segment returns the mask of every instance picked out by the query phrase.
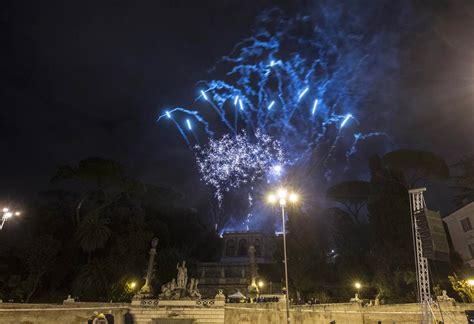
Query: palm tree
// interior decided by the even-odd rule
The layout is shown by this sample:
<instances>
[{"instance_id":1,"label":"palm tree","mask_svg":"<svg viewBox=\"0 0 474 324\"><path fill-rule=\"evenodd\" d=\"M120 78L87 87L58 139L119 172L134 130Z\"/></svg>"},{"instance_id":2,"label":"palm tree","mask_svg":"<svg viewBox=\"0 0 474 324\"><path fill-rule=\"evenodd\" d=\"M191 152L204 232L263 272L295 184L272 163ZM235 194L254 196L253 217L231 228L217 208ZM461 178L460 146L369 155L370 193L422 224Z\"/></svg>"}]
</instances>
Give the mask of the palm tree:
<instances>
[{"instance_id":1,"label":"palm tree","mask_svg":"<svg viewBox=\"0 0 474 324\"><path fill-rule=\"evenodd\" d=\"M85 184L88 189L82 194L75 208L75 214L76 226L79 226L81 219L81 215L86 207L89 211L97 209L102 209L115 203L124 198L138 198L143 203L154 206L163 204L168 205L182 198L181 194L171 188L165 186L145 184L126 175L125 169L120 163L110 159L95 157L90 157L80 161L77 166L62 166L56 172L51 181L55 183L67 181L71 181L77 184Z\"/></svg>"},{"instance_id":2,"label":"palm tree","mask_svg":"<svg viewBox=\"0 0 474 324\"><path fill-rule=\"evenodd\" d=\"M88 214L84 218L80 223L76 231L76 238L78 241L79 245L83 251L90 254L96 250L104 247L111 235L111 230L108 225L110 224L109 219L101 218L99 214L97 209L92 212Z\"/></svg>"},{"instance_id":3,"label":"palm tree","mask_svg":"<svg viewBox=\"0 0 474 324\"><path fill-rule=\"evenodd\" d=\"M61 166L56 172L51 181L55 183L66 181L72 181L87 184L90 189L86 191L79 201L76 208L76 225L79 225L81 219L80 215L81 209L85 201L94 197L99 201L103 202L107 200L107 189L123 186L124 184L128 183L124 168L120 163L110 159L95 157L90 157L80 161L77 166Z\"/></svg>"},{"instance_id":4,"label":"palm tree","mask_svg":"<svg viewBox=\"0 0 474 324\"><path fill-rule=\"evenodd\" d=\"M118 162L111 159L95 157L90 157L80 161L77 166L63 166L58 169L55 175L52 179L52 182L57 182L67 180L79 181L84 183L93 184L96 189L101 190L121 184L126 177L125 176L124 167Z\"/></svg>"},{"instance_id":5,"label":"palm tree","mask_svg":"<svg viewBox=\"0 0 474 324\"><path fill-rule=\"evenodd\" d=\"M93 299L105 299L110 290L110 288L113 282L113 273L112 268L106 260L92 259L89 263L82 267L81 271L73 284L74 293L82 297Z\"/></svg>"}]
</instances>

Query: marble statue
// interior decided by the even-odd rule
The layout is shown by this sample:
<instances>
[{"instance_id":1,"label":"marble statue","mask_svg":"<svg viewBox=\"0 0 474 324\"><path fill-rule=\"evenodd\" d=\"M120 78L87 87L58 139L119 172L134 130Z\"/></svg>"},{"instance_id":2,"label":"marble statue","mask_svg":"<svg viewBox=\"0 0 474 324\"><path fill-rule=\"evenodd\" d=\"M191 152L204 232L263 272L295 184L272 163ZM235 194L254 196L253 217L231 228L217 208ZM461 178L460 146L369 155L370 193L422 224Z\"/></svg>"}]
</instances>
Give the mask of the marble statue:
<instances>
[{"instance_id":1,"label":"marble statue","mask_svg":"<svg viewBox=\"0 0 474 324\"><path fill-rule=\"evenodd\" d=\"M161 286L161 293L159 295L160 298L165 299L170 299L171 297L172 292L170 287L170 283L167 283Z\"/></svg>"},{"instance_id":2,"label":"marble statue","mask_svg":"<svg viewBox=\"0 0 474 324\"><path fill-rule=\"evenodd\" d=\"M187 284L188 277L187 274L187 269L185 263L185 261L182 261L182 266L179 266L179 262L176 267L178 271L177 278L177 287L180 288L186 288Z\"/></svg>"},{"instance_id":3,"label":"marble statue","mask_svg":"<svg viewBox=\"0 0 474 324\"><path fill-rule=\"evenodd\" d=\"M182 261L181 267L179 262L176 267L178 272L176 279L174 278L169 282L161 286L161 292L159 295L160 299L166 300L189 299L200 299L201 295L199 291L198 286L199 281L195 278L190 278L188 284L188 277L186 265L185 261Z\"/></svg>"},{"instance_id":4,"label":"marble statue","mask_svg":"<svg viewBox=\"0 0 474 324\"><path fill-rule=\"evenodd\" d=\"M201 297L201 295L198 289L198 284L199 280L194 278L191 278L188 287L188 293L189 297L193 298L197 298L200 299Z\"/></svg>"},{"instance_id":5,"label":"marble statue","mask_svg":"<svg viewBox=\"0 0 474 324\"><path fill-rule=\"evenodd\" d=\"M67 299L63 300L63 304L71 303L75 303L75 299L70 296L72 295L68 295Z\"/></svg>"},{"instance_id":6,"label":"marble statue","mask_svg":"<svg viewBox=\"0 0 474 324\"><path fill-rule=\"evenodd\" d=\"M363 301L359 298L359 294L357 293L356 292L354 298L351 298L350 301L351 302L361 303Z\"/></svg>"},{"instance_id":7,"label":"marble statue","mask_svg":"<svg viewBox=\"0 0 474 324\"><path fill-rule=\"evenodd\" d=\"M447 295L447 291L446 290L442 290L442 295L436 297L438 302L453 302L454 300L454 298L452 298Z\"/></svg>"},{"instance_id":8,"label":"marble statue","mask_svg":"<svg viewBox=\"0 0 474 324\"><path fill-rule=\"evenodd\" d=\"M218 292L215 297L216 300L225 300L226 297L225 296L222 289L219 289Z\"/></svg>"}]
</instances>

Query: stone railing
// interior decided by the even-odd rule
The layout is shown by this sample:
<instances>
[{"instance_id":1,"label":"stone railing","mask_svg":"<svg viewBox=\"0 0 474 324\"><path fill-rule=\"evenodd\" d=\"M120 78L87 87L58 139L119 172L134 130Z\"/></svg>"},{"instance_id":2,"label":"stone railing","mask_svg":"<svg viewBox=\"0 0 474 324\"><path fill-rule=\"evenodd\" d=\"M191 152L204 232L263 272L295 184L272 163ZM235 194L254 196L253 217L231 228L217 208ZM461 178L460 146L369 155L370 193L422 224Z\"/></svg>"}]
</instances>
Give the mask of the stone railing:
<instances>
[{"instance_id":1,"label":"stone railing","mask_svg":"<svg viewBox=\"0 0 474 324\"><path fill-rule=\"evenodd\" d=\"M205 299L193 300L189 299L175 300L170 300L148 299L142 300L136 300L132 301L132 306L146 307L223 307L226 302L223 300Z\"/></svg>"},{"instance_id":2,"label":"stone railing","mask_svg":"<svg viewBox=\"0 0 474 324\"><path fill-rule=\"evenodd\" d=\"M114 316L116 324L123 324L124 314L128 312L131 304L117 303L90 303L76 302L65 305L59 304L35 304L13 303L0 303L0 323L4 324L29 323L47 324L56 323L81 324L86 323L94 314L94 312L103 313L110 313Z\"/></svg>"}]
</instances>

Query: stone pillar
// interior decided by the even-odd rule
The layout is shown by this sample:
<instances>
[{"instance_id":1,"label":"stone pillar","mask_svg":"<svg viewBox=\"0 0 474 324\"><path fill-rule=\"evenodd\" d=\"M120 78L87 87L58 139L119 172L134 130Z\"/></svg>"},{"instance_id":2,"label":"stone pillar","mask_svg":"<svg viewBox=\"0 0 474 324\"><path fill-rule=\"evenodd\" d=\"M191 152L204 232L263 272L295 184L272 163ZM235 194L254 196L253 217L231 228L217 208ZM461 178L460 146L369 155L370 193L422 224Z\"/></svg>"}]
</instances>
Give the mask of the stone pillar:
<instances>
[{"instance_id":1,"label":"stone pillar","mask_svg":"<svg viewBox=\"0 0 474 324\"><path fill-rule=\"evenodd\" d=\"M156 248L158 243L158 239L154 237L151 243L151 248L149 254L149 258L147 272L145 279L145 283L134 297L136 299L149 298L153 296L153 294L152 289L150 285L154 274L154 263L156 252Z\"/></svg>"},{"instance_id":2,"label":"stone pillar","mask_svg":"<svg viewBox=\"0 0 474 324\"><path fill-rule=\"evenodd\" d=\"M255 258L255 254L256 250L254 246L252 245L251 245L248 250L250 268L251 282L248 288L249 293L254 294L258 294L258 287L256 283L257 273L257 267Z\"/></svg>"}]
</instances>

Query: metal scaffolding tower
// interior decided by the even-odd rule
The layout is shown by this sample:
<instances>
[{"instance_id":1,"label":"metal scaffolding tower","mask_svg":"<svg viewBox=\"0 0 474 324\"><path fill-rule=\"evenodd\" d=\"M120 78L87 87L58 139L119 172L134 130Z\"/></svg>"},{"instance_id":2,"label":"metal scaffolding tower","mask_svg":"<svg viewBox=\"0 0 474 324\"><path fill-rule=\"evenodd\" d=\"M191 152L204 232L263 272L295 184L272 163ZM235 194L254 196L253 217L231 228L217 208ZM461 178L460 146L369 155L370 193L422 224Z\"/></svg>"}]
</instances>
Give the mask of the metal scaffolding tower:
<instances>
[{"instance_id":1,"label":"metal scaffolding tower","mask_svg":"<svg viewBox=\"0 0 474 324\"><path fill-rule=\"evenodd\" d=\"M426 205L424 200L423 193L427 188L419 188L415 189L409 190L411 215L416 267L418 292L417 290L418 300L421 306L421 323L431 324L435 320L432 308L433 301L430 292L430 283L428 259L423 256L423 251L418 220L419 216L420 215L425 212Z\"/></svg>"}]
</instances>

